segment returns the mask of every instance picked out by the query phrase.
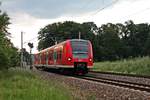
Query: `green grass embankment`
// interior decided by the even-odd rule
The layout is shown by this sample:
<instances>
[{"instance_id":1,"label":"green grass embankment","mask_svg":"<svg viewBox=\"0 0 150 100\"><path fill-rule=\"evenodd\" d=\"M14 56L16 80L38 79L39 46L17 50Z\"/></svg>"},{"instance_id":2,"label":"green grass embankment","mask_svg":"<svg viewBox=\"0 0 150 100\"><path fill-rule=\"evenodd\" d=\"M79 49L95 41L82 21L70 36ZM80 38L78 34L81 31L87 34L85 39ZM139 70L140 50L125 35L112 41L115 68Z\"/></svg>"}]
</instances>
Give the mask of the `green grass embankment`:
<instances>
[{"instance_id":1,"label":"green grass embankment","mask_svg":"<svg viewBox=\"0 0 150 100\"><path fill-rule=\"evenodd\" d=\"M0 72L0 100L70 100L72 99L71 94L68 89L63 86L59 83L54 81L46 81L41 79L37 77L38 76L33 74L29 71L24 71L8 70L10 71Z\"/></svg>"},{"instance_id":2,"label":"green grass embankment","mask_svg":"<svg viewBox=\"0 0 150 100\"><path fill-rule=\"evenodd\" d=\"M150 57L144 57L142 58L137 58L125 60L110 62L109 61L105 62L100 62L94 63L94 68L93 70L97 71L112 72L117 72L131 74L147 75L150 75Z\"/></svg>"}]
</instances>

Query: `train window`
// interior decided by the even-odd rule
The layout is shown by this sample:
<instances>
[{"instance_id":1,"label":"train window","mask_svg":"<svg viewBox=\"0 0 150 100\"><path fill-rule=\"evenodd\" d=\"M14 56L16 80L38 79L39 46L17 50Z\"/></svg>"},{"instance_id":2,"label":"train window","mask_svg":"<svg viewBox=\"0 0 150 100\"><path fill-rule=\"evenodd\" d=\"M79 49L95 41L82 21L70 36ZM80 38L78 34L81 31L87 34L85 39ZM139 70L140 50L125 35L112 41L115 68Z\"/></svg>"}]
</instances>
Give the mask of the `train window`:
<instances>
[{"instance_id":1,"label":"train window","mask_svg":"<svg viewBox=\"0 0 150 100\"><path fill-rule=\"evenodd\" d=\"M73 55L74 58L87 58L88 56L88 42L86 41L71 41L71 43Z\"/></svg>"},{"instance_id":2,"label":"train window","mask_svg":"<svg viewBox=\"0 0 150 100\"><path fill-rule=\"evenodd\" d=\"M49 53L49 60L52 60L53 58L53 54L51 50Z\"/></svg>"},{"instance_id":3,"label":"train window","mask_svg":"<svg viewBox=\"0 0 150 100\"><path fill-rule=\"evenodd\" d=\"M42 56L41 62L43 65L44 59L44 54L42 52L41 56Z\"/></svg>"},{"instance_id":4,"label":"train window","mask_svg":"<svg viewBox=\"0 0 150 100\"><path fill-rule=\"evenodd\" d=\"M40 64L40 54L38 54L38 61Z\"/></svg>"},{"instance_id":5,"label":"train window","mask_svg":"<svg viewBox=\"0 0 150 100\"><path fill-rule=\"evenodd\" d=\"M44 54L42 54L42 64L44 61Z\"/></svg>"},{"instance_id":6,"label":"train window","mask_svg":"<svg viewBox=\"0 0 150 100\"><path fill-rule=\"evenodd\" d=\"M59 59L61 60L62 53L61 49L59 52L58 50L57 59Z\"/></svg>"},{"instance_id":7,"label":"train window","mask_svg":"<svg viewBox=\"0 0 150 100\"><path fill-rule=\"evenodd\" d=\"M60 60L62 57L62 50L60 50Z\"/></svg>"},{"instance_id":8,"label":"train window","mask_svg":"<svg viewBox=\"0 0 150 100\"><path fill-rule=\"evenodd\" d=\"M37 62L38 61L37 56L36 54L34 60L35 61Z\"/></svg>"},{"instance_id":9,"label":"train window","mask_svg":"<svg viewBox=\"0 0 150 100\"><path fill-rule=\"evenodd\" d=\"M54 60L58 59L57 58L57 52L55 50L53 56Z\"/></svg>"},{"instance_id":10,"label":"train window","mask_svg":"<svg viewBox=\"0 0 150 100\"><path fill-rule=\"evenodd\" d=\"M37 61L37 57L38 56L34 55L34 60Z\"/></svg>"},{"instance_id":11,"label":"train window","mask_svg":"<svg viewBox=\"0 0 150 100\"><path fill-rule=\"evenodd\" d=\"M51 59L53 59L53 50L51 53Z\"/></svg>"},{"instance_id":12,"label":"train window","mask_svg":"<svg viewBox=\"0 0 150 100\"><path fill-rule=\"evenodd\" d=\"M39 56L39 63L41 63L41 54L39 54L38 58Z\"/></svg>"},{"instance_id":13,"label":"train window","mask_svg":"<svg viewBox=\"0 0 150 100\"><path fill-rule=\"evenodd\" d=\"M44 59L46 63L47 59L47 53L46 51L44 57L45 55L45 59Z\"/></svg>"},{"instance_id":14,"label":"train window","mask_svg":"<svg viewBox=\"0 0 150 100\"><path fill-rule=\"evenodd\" d=\"M35 61L39 62L39 55L37 53L36 58L37 60Z\"/></svg>"},{"instance_id":15,"label":"train window","mask_svg":"<svg viewBox=\"0 0 150 100\"><path fill-rule=\"evenodd\" d=\"M41 65L42 61L42 54L40 52L39 57L39 62Z\"/></svg>"},{"instance_id":16,"label":"train window","mask_svg":"<svg viewBox=\"0 0 150 100\"><path fill-rule=\"evenodd\" d=\"M59 58L59 50L57 53L57 61Z\"/></svg>"}]
</instances>

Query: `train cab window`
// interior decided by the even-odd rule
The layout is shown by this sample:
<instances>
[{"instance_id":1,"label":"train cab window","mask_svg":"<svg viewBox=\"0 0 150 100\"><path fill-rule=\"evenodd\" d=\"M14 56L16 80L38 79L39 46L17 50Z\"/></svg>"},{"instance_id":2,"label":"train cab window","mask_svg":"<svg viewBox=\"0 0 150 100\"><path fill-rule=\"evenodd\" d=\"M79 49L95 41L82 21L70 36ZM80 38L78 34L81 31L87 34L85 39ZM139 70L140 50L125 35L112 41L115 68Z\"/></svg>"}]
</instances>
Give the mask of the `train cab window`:
<instances>
[{"instance_id":1,"label":"train cab window","mask_svg":"<svg viewBox=\"0 0 150 100\"><path fill-rule=\"evenodd\" d=\"M39 62L38 61L38 58L39 60L38 55L36 55L35 59L36 57L35 61Z\"/></svg>"},{"instance_id":2,"label":"train cab window","mask_svg":"<svg viewBox=\"0 0 150 100\"><path fill-rule=\"evenodd\" d=\"M74 58L87 58L88 56L88 41L71 41L71 43L73 55Z\"/></svg>"}]
</instances>

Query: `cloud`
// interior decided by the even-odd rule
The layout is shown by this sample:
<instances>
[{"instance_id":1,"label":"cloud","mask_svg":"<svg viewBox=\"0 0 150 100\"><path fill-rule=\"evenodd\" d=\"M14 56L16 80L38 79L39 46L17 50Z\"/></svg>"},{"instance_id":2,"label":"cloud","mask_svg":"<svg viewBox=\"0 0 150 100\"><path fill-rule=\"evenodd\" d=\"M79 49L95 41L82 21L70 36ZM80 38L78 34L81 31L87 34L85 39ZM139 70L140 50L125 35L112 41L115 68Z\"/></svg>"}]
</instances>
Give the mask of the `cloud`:
<instances>
[{"instance_id":1,"label":"cloud","mask_svg":"<svg viewBox=\"0 0 150 100\"><path fill-rule=\"evenodd\" d=\"M92 12L103 7L108 4L114 1L115 0L41 0L43 1L39 0L6 0L6 1L4 0L3 2L3 6L5 10L6 8L9 13L19 12L23 13L27 13L32 16L40 18L57 18L61 16L68 15L74 15L74 16L90 12Z\"/></svg>"},{"instance_id":2,"label":"cloud","mask_svg":"<svg viewBox=\"0 0 150 100\"><path fill-rule=\"evenodd\" d=\"M50 24L56 22L71 21L75 21L80 23L84 22L91 21L95 22L98 26L101 26L101 24L105 24L109 22L114 23L123 23L128 20L132 20L136 23L146 22L150 22L150 10L144 10L149 7L150 3L150 0L118 0L118 2L107 8L99 12L97 12L98 10L111 3L115 1L116 0L41 0L11 0L3 0L2 2L2 6L0 6L0 10L2 7L3 11L6 10L11 19L11 23L12 23L9 27L9 32L12 33L12 39L11 39L15 45L15 46L20 47L20 32L23 31L25 32L24 37L24 42L28 42L28 40L30 40L36 37L39 30L45 26L45 25ZM34 52L38 50L36 50L37 42L37 38L30 42L34 42ZM24 48L25 46L29 52L29 48L27 44L24 44Z\"/></svg>"},{"instance_id":3,"label":"cloud","mask_svg":"<svg viewBox=\"0 0 150 100\"><path fill-rule=\"evenodd\" d=\"M132 0L118 0L120 1L116 4L110 9L106 9L95 15L90 19L94 19L93 21L98 25L104 24L109 22L114 23L123 23L128 20L132 20L136 23L141 23L150 22L150 9L149 4L150 6L150 1L148 0L134 0L136 1Z\"/></svg>"}]
</instances>

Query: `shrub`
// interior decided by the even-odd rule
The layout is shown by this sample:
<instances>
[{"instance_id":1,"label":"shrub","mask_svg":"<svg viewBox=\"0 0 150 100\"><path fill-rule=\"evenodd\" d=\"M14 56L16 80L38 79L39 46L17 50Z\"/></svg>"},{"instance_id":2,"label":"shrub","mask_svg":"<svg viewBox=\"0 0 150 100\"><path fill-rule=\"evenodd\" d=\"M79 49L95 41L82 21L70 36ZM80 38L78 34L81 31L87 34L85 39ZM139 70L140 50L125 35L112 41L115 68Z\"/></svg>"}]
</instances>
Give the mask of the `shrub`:
<instances>
[{"instance_id":1,"label":"shrub","mask_svg":"<svg viewBox=\"0 0 150 100\"><path fill-rule=\"evenodd\" d=\"M5 52L0 46L0 70L5 69L9 68L8 67L8 63L10 63L8 61L8 57L7 57Z\"/></svg>"}]
</instances>

